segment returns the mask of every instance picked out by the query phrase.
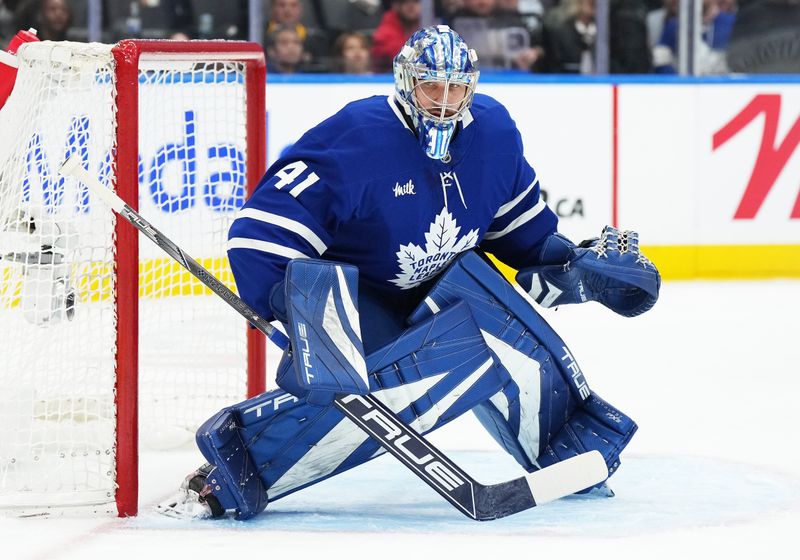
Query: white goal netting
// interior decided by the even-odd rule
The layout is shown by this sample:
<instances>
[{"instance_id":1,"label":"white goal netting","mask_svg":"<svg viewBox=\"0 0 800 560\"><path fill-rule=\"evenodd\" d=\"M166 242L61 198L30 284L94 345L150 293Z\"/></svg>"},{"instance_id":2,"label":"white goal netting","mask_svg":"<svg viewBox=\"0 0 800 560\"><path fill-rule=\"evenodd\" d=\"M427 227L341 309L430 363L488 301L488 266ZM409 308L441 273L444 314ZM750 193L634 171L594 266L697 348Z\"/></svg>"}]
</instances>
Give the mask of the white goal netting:
<instances>
[{"instance_id":1,"label":"white goal netting","mask_svg":"<svg viewBox=\"0 0 800 560\"><path fill-rule=\"evenodd\" d=\"M108 504L113 511L117 441L115 404L117 315L115 300L117 246L114 215L80 183L57 174L60 164L68 154L78 153L87 169L112 189L116 183L114 160L117 144L134 140L117 136L117 120L130 117L117 111L118 96L123 94L115 82L112 46L45 42L26 45L19 54L20 70L15 89L0 113L0 425L5 435L0 438L0 508L52 505ZM139 64L139 212L213 273L233 285L224 252L227 232L234 213L246 197L247 126L243 63L203 61L201 55L192 61L144 60ZM178 445L190 440L199 424L218 409L246 397L246 330L243 320L143 237L139 245L139 398L142 442L161 447Z\"/></svg>"}]
</instances>

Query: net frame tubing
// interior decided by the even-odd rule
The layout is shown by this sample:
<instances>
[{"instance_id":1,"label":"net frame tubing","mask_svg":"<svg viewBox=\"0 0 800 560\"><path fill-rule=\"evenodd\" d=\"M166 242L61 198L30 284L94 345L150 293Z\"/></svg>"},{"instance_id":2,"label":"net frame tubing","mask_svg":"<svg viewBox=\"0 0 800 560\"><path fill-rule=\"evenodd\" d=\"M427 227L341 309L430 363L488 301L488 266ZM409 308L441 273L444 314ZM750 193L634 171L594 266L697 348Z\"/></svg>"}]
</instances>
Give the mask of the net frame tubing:
<instances>
[{"instance_id":1,"label":"net frame tubing","mask_svg":"<svg viewBox=\"0 0 800 560\"><path fill-rule=\"evenodd\" d=\"M266 169L265 59L262 47L256 43L225 41L191 41L123 40L111 49L115 64L117 127L117 148L114 160L115 168L116 192L137 210L138 192L139 62L148 60L205 61L222 61L241 62L245 64L246 131L247 143L247 193L252 193ZM138 232L124 224L124 220L115 217L115 305L117 310L115 403L116 407L116 504L119 517L136 516L138 508ZM243 325L247 330L247 397L265 392L266 347L263 333Z\"/></svg>"}]
</instances>

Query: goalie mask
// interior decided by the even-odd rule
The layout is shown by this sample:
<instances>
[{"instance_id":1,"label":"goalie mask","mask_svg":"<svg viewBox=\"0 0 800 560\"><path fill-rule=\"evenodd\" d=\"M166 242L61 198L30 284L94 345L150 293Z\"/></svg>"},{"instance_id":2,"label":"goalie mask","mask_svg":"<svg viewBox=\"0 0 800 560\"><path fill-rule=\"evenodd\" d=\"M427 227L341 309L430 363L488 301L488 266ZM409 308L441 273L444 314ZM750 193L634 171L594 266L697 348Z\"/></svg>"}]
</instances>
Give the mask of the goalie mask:
<instances>
[{"instance_id":1,"label":"goalie mask","mask_svg":"<svg viewBox=\"0 0 800 560\"><path fill-rule=\"evenodd\" d=\"M396 90L395 97L410 116L416 129L419 142L427 155L434 159L443 159L447 155L449 145L458 124L470 107L479 75L477 67L477 56L474 50L469 49L461 37L445 24L416 31L408 40L394 60L393 65Z\"/></svg>"}]
</instances>

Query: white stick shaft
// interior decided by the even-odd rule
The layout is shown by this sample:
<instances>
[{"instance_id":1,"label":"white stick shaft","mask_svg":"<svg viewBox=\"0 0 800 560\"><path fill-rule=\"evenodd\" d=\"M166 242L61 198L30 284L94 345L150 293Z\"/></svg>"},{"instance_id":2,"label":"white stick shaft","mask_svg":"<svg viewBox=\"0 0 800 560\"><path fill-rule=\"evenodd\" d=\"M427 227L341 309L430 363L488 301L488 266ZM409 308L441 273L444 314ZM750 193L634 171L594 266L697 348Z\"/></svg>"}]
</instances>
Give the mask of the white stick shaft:
<instances>
[{"instance_id":1,"label":"white stick shaft","mask_svg":"<svg viewBox=\"0 0 800 560\"><path fill-rule=\"evenodd\" d=\"M230 289L173 242L154 227L128 205L112 190L103 186L98 179L86 171L77 155L72 154L62 166L60 171L63 175L77 178L96 194L119 215L147 237L200 281L229 304L255 327L260 330L281 348L286 348L289 343L288 338L250 307Z\"/></svg>"}]
</instances>

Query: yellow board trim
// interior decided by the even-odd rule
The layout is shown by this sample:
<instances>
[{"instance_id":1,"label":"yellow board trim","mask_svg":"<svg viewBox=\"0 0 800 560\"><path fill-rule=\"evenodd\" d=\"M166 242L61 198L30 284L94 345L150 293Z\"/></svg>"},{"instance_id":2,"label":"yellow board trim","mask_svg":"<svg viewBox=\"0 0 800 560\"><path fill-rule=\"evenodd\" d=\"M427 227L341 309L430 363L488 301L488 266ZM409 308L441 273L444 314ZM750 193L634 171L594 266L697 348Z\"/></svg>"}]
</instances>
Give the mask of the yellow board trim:
<instances>
[{"instance_id":1,"label":"yellow board trim","mask_svg":"<svg viewBox=\"0 0 800 560\"><path fill-rule=\"evenodd\" d=\"M179 296L199 296L210 295L214 293L172 259L168 258L147 259L139 263L139 296L144 299L150 298L154 299ZM113 294L113 265L105 262L91 262L74 265L71 275L80 302L95 302L109 300ZM20 306L24 279L23 266L14 266L0 268L0 308L14 308ZM235 291L235 283L227 257L199 259L198 262L231 289Z\"/></svg>"},{"instance_id":2,"label":"yellow board trim","mask_svg":"<svg viewBox=\"0 0 800 560\"><path fill-rule=\"evenodd\" d=\"M179 296L191 296L210 295L214 293L172 259L162 258L147 260L139 263L139 293L141 298L155 298ZM235 283L227 257L198 259L198 263L229 288L235 291Z\"/></svg>"},{"instance_id":3,"label":"yellow board trim","mask_svg":"<svg viewBox=\"0 0 800 560\"><path fill-rule=\"evenodd\" d=\"M650 245L642 247L642 252L656 264L664 280L712 279L719 280L793 278L800 278L800 245L714 245L692 246L678 245L662 246ZM517 271L492 258L507 279L513 279Z\"/></svg>"},{"instance_id":4,"label":"yellow board trim","mask_svg":"<svg viewBox=\"0 0 800 560\"><path fill-rule=\"evenodd\" d=\"M656 264L664 280L712 279L717 280L792 278L800 278L800 245L758 245L656 246L643 246L641 251ZM143 260L139 266L140 279L139 290L141 298L212 295L211 291L169 257ZM73 274L80 301L101 301L112 297L112 265L96 262L77 266ZM0 269L0 307L17 307L20 303L23 279L21 266ZM236 290L227 257L199 259L199 263L230 288ZM512 281L517 271L489 255L507 279Z\"/></svg>"}]
</instances>

